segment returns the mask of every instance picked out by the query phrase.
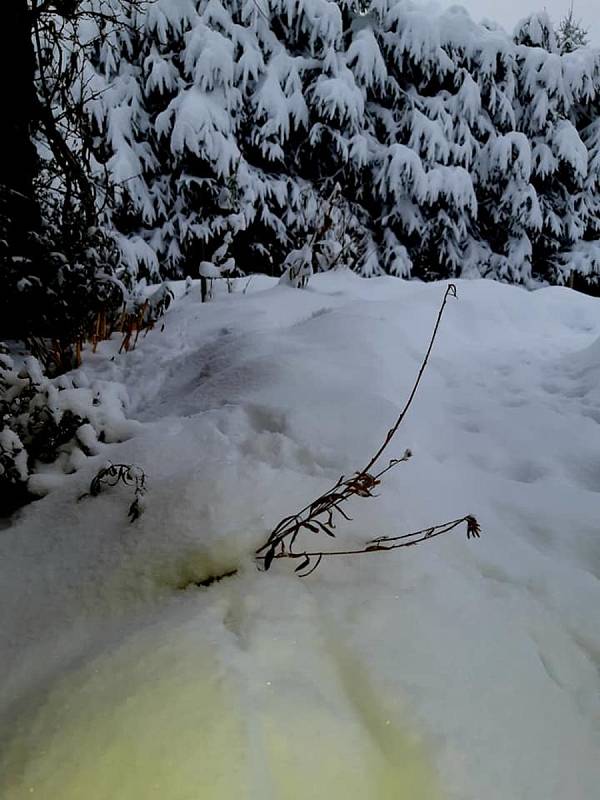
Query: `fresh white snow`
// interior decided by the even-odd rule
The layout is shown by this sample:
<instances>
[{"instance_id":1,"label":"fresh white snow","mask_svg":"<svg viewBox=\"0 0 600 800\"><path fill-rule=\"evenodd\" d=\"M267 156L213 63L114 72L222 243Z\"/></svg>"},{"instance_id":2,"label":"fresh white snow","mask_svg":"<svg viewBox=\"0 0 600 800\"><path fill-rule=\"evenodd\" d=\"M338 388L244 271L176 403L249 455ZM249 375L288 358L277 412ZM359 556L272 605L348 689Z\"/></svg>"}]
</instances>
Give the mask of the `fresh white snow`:
<instances>
[{"instance_id":1,"label":"fresh white snow","mask_svg":"<svg viewBox=\"0 0 600 800\"><path fill-rule=\"evenodd\" d=\"M412 448L413 458L387 475L376 499L354 501L351 521L338 526L338 543L361 543L378 535L399 533L473 513L483 526L482 540L467 542L462 531L404 551L325 560L313 575L303 581L281 560L267 574L256 571L251 554L277 523L366 462L396 417L412 385L446 286L336 272L313 277L304 291L261 277L239 280L232 295L220 284L213 302L201 305L198 286L173 285L178 298L168 313L164 332L152 330L131 353L118 355L118 341L84 355L84 380L115 386L114 396L127 397L127 442L104 445L73 474L46 482L47 497L25 508L0 535L0 796L4 800L148 800L287 799L597 800L600 776L600 300L557 287L530 291L486 281L458 281L458 300L450 300L428 370L390 455ZM105 461L139 464L149 476L144 514L132 525L126 518L132 492L120 486L77 501ZM181 586L236 567L240 574L206 588Z\"/></svg>"}]
</instances>

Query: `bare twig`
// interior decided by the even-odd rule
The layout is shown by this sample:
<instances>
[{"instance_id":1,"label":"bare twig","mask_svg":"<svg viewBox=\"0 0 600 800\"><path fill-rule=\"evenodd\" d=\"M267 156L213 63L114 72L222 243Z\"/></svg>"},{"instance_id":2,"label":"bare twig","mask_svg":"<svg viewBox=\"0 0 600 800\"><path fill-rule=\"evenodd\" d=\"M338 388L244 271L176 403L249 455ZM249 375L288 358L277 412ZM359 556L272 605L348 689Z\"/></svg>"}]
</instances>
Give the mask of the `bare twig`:
<instances>
[{"instance_id":1,"label":"bare twig","mask_svg":"<svg viewBox=\"0 0 600 800\"><path fill-rule=\"evenodd\" d=\"M481 528L475 517L471 515L467 516L420 530L394 537L381 537L368 541L364 546L346 550L328 551L324 550L296 552L282 551L275 553L274 558L289 558L302 561L294 570L301 577L306 577L315 571L324 557L366 554L366 553L385 552L418 544L452 531L464 523L467 528L467 539L480 538ZM265 561L267 556L258 556L259 560Z\"/></svg>"},{"instance_id":2,"label":"bare twig","mask_svg":"<svg viewBox=\"0 0 600 800\"><path fill-rule=\"evenodd\" d=\"M83 494L77 499L81 500L87 497L96 497L106 488L113 487L120 483L128 487L134 487L134 498L127 513L131 523L139 518L143 510L143 498L147 490L146 481L146 475L143 469L137 465L125 464L113 464L109 462L106 466L100 469L91 482L89 492Z\"/></svg>"},{"instance_id":3,"label":"bare twig","mask_svg":"<svg viewBox=\"0 0 600 800\"><path fill-rule=\"evenodd\" d=\"M408 399L405 405L392 428L388 432L384 441L378 450L362 471L367 474L379 459L391 441L405 417L413 401L428 363L429 358L433 348L444 311L449 297L457 298L456 286L453 284L449 284L446 290L437 318L427 350L423 359L416 379Z\"/></svg>"}]
</instances>

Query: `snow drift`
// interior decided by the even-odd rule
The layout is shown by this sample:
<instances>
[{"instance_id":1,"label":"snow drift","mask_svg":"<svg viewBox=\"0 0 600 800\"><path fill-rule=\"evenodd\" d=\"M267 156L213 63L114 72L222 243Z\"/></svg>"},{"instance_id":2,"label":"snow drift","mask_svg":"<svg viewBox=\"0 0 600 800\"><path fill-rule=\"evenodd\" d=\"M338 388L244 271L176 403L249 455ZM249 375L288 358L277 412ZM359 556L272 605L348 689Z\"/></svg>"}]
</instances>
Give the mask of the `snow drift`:
<instances>
[{"instance_id":1,"label":"snow drift","mask_svg":"<svg viewBox=\"0 0 600 800\"><path fill-rule=\"evenodd\" d=\"M357 502L338 538L350 544L474 512L485 532L476 544L454 536L401 553L331 560L304 582L279 563L267 575L256 571L251 555L281 517L298 509L341 475L361 466L397 415L416 374L445 286L383 278L366 281L341 271L316 277L303 292L257 276L244 294L222 295L202 306L197 286L168 312L164 334L154 330L129 354L117 355L110 341L83 360L87 377L126 386L133 436L121 444L106 445L74 475L61 477L48 497L28 507L0 533L0 675L0 797L12 800L33 796L51 800L190 800L194 798L447 798L451 800L595 800L600 782L598 670L600 659L598 512L600 491L598 356L599 301L558 287L532 292L485 281L458 282L459 300L449 306L429 368L396 447L413 449L414 459L386 477L378 499ZM123 486L76 502L106 459L143 466L150 482L144 515L132 525L126 520L130 496ZM239 574L205 589L190 584L234 567Z\"/></svg>"}]
</instances>

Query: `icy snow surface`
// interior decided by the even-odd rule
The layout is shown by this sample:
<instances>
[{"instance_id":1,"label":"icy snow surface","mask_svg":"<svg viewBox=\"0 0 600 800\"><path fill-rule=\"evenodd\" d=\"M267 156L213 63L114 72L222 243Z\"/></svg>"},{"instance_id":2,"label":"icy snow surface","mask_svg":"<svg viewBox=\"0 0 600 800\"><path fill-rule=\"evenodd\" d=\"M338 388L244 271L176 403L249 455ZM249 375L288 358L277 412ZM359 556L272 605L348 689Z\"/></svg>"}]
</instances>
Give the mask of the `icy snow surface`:
<instances>
[{"instance_id":1,"label":"icy snow surface","mask_svg":"<svg viewBox=\"0 0 600 800\"><path fill-rule=\"evenodd\" d=\"M600 766L600 301L565 289L524 290L484 281L458 282L459 299L450 302L428 371L391 455L411 447L415 457L387 475L377 500L357 500L337 536L346 543L411 530L473 512L484 527L481 541L467 542L462 530L410 550L329 560L304 581L279 561L267 575L256 571L250 554L275 524L367 461L402 406L417 371L445 286L335 273L312 278L308 290L295 290L258 276L242 291L201 304L197 285L168 312L165 332L152 331L132 353L114 356L118 343L107 343L84 359L91 379L121 382L127 388L135 435L124 443L108 445L44 499L26 508L0 535L0 797L4 800L217 800L376 800L598 800ZM126 520L131 494L122 487L76 502L107 458L144 467L149 484L145 513L132 525ZM177 588L235 566L240 574L206 588Z\"/></svg>"}]
</instances>

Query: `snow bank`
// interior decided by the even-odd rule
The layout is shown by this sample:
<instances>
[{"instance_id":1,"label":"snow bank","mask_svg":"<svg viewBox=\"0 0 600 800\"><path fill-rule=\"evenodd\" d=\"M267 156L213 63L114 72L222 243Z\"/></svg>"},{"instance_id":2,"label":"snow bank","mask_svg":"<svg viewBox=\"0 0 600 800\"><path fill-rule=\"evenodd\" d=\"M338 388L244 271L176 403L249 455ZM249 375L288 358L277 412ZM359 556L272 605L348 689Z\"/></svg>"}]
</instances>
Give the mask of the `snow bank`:
<instances>
[{"instance_id":1,"label":"snow bank","mask_svg":"<svg viewBox=\"0 0 600 800\"><path fill-rule=\"evenodd\" d=\"M379 278L365 281L344 272L313 277L304 292L258 276L241 292L201 305L197 284L167 313L165 332L153 331L130 354L115 355L113 343L105 343L83 363L90 380L123 383L130 399L129 414L138 420L133 438L106 448L44 499L26 508L0 536L0 675L0 797L12 800L34 796L50 800L125 800L211 798L448 798L452 800L596 800L598 787L600 623L600 556L597 531L600 488L598 368L599 301L558 287L531 292L486 281L458 282L459 300L449 305L428 371L392 455L411 447L414 459L387 476L378 499L356 502L339 536L346 544L475 513L484 527L483 539L473 544L458 535L400 553L329 561L304 582L279 562L267 575L255 571L251 553L277 522L366 460L404 403L425 348L445 286ZM133 525L126 520L131 495L123 486L76 502L108 455L113 462L138 463L148 474L147 510ZM189 583L234 567L240 573L205 590Z\"/></svg>"}]
</instances>

